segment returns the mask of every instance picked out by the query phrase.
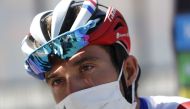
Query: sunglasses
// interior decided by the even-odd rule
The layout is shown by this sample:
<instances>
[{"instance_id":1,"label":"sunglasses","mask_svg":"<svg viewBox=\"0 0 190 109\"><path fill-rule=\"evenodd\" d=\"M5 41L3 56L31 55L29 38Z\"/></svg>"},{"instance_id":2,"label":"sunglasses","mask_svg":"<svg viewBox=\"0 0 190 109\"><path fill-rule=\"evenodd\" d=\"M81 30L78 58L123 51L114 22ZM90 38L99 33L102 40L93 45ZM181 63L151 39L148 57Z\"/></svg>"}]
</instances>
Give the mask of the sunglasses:
<instances>
[{"instance_id":1,"label":"sunglasses","mask_svg":"<svg viewBox=\"0 0 190 109\"><path fill-rule=\"evenodd\" d=\"M89 20L88 23L83 26L80 27L75 30L66 32L49 41L48 42L37 49L29 55L25 62L25 68L29 74L33 75L32 76L41 80L45 79L44 73L45 73L51 70L52 64L50 61L50 57L52 54L57 56L61 59L65 60L70 58L71 57L82 48L86 46L89 42L88 41L89 37L87 34L88 30L94 27L95 27L97 21L95 20Z\"/></svg>"}]
</instances>

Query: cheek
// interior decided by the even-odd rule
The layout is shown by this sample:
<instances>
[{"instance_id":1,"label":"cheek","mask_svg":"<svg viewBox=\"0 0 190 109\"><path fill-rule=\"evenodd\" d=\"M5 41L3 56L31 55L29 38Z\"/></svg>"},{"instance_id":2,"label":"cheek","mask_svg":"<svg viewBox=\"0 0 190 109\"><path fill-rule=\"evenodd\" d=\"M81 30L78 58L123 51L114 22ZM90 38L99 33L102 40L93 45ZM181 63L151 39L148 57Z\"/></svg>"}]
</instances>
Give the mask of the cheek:
<instances>
[{"instance_id":1,"label":"cheek","mask_svg":"<svg viewBox=\"0 0 190 109\"><path fill-rule=\"evenodd\" d=\"M64 99L64 98L73 93L81 90L89 88L95 86L94 82L92 81L91 76L88 75L84 76L77 75L77 76L72 77L68 79L67 80L66 86L62 86L62 85L58 87L51 87L51 89L53 93L54 98L56 102L57 103L58 103Z\"/></svg>"},{"instance_id":2,"label":"cheek","mask_svg":"<svg viewBox=\"0 0 190 109\"><path fill-rule=\"evenodd\" d=\"M93 73L92 80L95 81L95 84L98 85L107 83L112 82L117 80L118 75L114 68L107 66L109 67L103 67L95 71L97 72Z\"/></svg>"},{"instance_id":3,"label":"cheek","mask_svg":"<svg viewBox=\"0 0 190 109\"><path fill-rule=\"evenodd\" d=\"M52 92L55 100L56 102L57 103L58 103L66 97L66 95L67 94L63 93L63 90L65 89L61 88L55 87L57 88L52 88Z\"/></svg>"}]
</instances>

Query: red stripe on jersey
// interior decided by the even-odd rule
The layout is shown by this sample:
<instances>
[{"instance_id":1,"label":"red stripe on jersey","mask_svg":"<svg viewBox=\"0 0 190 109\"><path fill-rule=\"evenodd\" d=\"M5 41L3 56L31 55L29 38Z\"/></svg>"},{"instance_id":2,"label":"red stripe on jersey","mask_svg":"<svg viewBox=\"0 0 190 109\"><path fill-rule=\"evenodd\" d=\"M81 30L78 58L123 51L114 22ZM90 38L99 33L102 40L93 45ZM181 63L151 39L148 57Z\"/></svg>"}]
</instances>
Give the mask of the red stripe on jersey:
<instances>
[{"instance_id":1,"label":"red stripe on jersey","mask_svg":"<svg viewBox=\"0 0 190 109\"><path fill-rule=\"evenodd\" d=\"M190 101L183 103L179 105L177 109L190 109Z\"/></svg>"},{"instance_id":2,"label":"red stripe on jersey","mask_svg":"<svg viewBox=\"0 0 190 109\"><path fill-rule=\"evenodd\" d=\"M96 2L92 0L87 0L85 1L90 1L96 8Z\"/></svg>"}]
</instances>

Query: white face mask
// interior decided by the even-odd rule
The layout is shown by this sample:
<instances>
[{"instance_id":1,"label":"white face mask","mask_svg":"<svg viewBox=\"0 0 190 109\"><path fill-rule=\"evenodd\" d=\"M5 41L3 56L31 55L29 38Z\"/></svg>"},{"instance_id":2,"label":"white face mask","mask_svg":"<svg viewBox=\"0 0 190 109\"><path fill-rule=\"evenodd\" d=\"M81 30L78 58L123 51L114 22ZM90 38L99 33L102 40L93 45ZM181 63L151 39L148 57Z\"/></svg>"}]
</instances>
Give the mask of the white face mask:
<instances>
[{"instance_id":1,"label":"white face mask","mask_svg":"<svg viewBox=\"0 0 190 109\"><path fill-rule=\"evenodd\" d=\"M122 66L118 80L116 81L100 85L90 88L75 92L69 95L59 103L56 105L56 109L135 109L136 105L136 101L135 103L132 99L133 103L132 104L128 103L126 99L123 96L120 90L120 88L119 81L120 81L123 70L123 64ZM134 97L132 97L133 98L134 100Z\"/></svg>"}]
</instances>

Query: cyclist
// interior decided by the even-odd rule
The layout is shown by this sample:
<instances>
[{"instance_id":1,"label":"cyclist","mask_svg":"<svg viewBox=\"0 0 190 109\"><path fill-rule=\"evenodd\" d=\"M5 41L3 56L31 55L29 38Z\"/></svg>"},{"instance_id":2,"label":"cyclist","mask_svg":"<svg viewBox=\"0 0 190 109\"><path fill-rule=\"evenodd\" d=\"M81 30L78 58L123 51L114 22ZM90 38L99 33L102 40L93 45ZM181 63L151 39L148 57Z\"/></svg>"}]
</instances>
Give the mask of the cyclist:
<instances>
[{"instance_id":1,"label":"cyclist","mask_svg":"<svg viewBox=\"0 0 190 109\"><path fill-rule=\"evenodd\" d=\"M121 13L116 9L112 7L107 7L100 4L95 0L76 1L72 0L63 0L58 3L54 9L37 14L32 21L30 28L30 32L23 40L21 49L27 57L25 64L25 68L32 76L41 80L45 80L51 89L57 105L57 109L190 109L190 100L186 98L178 97L153 96L149 97L139 97L137 93L138 83L141 71L136 58L130 54L130 48L131 46L128 27Z\"/></svg>"}]
</instances>

